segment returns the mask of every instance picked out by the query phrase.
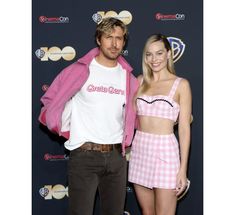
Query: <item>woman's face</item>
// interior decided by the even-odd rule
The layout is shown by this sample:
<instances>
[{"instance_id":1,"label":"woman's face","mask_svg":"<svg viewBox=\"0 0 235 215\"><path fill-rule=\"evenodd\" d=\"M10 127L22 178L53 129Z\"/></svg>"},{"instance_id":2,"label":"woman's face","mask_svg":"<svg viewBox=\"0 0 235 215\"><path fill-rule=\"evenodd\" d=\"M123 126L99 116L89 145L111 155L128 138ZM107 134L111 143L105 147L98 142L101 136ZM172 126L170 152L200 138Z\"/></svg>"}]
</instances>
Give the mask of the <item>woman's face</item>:
<instances>
[{"instance_id":1,"label":"woman's face","mask_svg":"<svg viewBox=\"0 0 235 215\"><path fill-rule=\"evenodd\" d=\"M158 72L162 70L167 68L167 63L168 59L170 56L170 51L167 51L165 47L163 42L161 41L156 41L149 45L149 46L146 51L146 55L145 57L147 65L151 68L153 72Z\"/></svg>"}]
</instances>

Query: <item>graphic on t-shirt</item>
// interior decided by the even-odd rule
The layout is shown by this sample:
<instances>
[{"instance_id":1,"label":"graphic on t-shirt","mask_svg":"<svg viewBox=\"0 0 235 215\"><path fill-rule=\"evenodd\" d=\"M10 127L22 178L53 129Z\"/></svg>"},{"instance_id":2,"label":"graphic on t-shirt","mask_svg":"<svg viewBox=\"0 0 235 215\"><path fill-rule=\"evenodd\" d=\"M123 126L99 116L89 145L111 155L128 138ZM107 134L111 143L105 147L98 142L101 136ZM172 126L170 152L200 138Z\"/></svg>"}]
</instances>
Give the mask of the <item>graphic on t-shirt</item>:
<instances>
[{"instance_id":1,"label":"graphic on t-shirt","mask_svg":"<svg viewBox=\"0 0 235 215\"><path fill-rule=\"evenodd\" d=\"M124 95L124 90L115 88L111 86L108 87L104 86L94 86L93 84L89 84L87 87L87 91L90 92L99 92L103 93L116 94Z\"/></svg>"}]
</instances>

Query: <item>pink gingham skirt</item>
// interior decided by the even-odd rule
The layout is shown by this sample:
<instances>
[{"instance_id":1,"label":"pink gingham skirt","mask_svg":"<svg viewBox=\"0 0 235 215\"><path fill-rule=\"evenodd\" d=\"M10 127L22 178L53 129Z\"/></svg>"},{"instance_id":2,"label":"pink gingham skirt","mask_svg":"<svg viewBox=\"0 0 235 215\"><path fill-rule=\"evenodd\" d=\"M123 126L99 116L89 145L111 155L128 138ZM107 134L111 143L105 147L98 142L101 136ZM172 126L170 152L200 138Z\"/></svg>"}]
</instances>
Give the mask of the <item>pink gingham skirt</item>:
<instances>
[{"instance_id":1,"label":"pink gingham skirt","mask_svg":"<svg viewBox=\"0 0 235 215\"><path fill-rule=\"evenodd\" d=\"M141 185L153 189L151 188L176 189L176 176L178 172L180 166L179 151L178 142L174 134L163 135L159 135L136 131L136 133L132 145L129 163L128 180L133 183Z\"/></svg>"}]
</instances>

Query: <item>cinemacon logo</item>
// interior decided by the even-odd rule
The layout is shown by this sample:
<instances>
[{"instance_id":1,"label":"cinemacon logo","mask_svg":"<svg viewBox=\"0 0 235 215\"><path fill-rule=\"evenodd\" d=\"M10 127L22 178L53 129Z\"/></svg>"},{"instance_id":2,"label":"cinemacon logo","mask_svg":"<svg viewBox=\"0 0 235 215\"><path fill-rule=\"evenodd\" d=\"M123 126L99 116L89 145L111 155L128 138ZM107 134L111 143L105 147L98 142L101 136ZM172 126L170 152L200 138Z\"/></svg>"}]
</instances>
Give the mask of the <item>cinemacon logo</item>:
<instances>
[{"instance_id":1,"label":"cinemacon logo","mask_svg":"<svg viewBox=\"0 0 235 215\"><path fill-rule=\"evenodd\" d=\"M48 90L49 86L50 85L44 84L42 86L42 91L45 92Z\"/></svg>"},{"instance_id":2,"label":"cinemacon logo","mask_svg":"<svg viewBox=\"0 0 235 215\"><path fill-rule=\"evenodd\" d=\"M179 13L175 14L165 14L157 13L156 15L156 19L159 20L185 20L185 14L177 14Z\"/></svg>"},{"instance_id":3,"label":"cinemacon logo","mask_svg":"<svg viewBox=\"0 0 235 215\"><path fill-rule=\"evenodd\" d=\"M39 19L40 22L43 23L69 23L69 19L70 18L61 16L59 17L52 17L40 16Z\"/></svg>"},{"instance_id":4,"label":"cinemacon logo","mask_svg":"<svg viewBox=\"0 0 235 215\"><path fill-rule=\"evenodd\" d=\"M119 19L125 23L127 25L131 23L132 19L132 15L129 11L125 10L122 11L118 13L114 11L110 10L112 11L106 11L108 12L102 11L98 11L97 13L93 14L92 18L94 22L96 22L98 25L102 20L103 18L112 17Z\"/></svg>"},{"instance_id":5,"label":"cinemacon logo","mask_svg":"<svg viewBox=\"0 0 235 215\"><path fill-rule=\"evenodd\" d=\"M60 154L54 155L47 153L44 155L44 160L49 161L55 161L64 160L68 160L69 158L69 156L65 154L63 155Z\"/></svg>"},{"instance_id":6,"label":"cinemacon logo","mask_svg":"<svg viewBox=\"0 0 235 215\"><path fill-rule=\"evenodd\" d=\"M76 55L76 52L74 48L70 46L67 46L62 49L61 49L58 47L54 46L50 48L46 47L41 47L41 48L36 50L35 53L36 56L42 61L49 61L47 60L57 61L61 59L62 58L67 61L70 61L74 59Z\"/></svg>"},{"instance_id":7,"label":"cinemacon logo","mask_svg":"<svg viewBox=\"0 0 235 215\"><path fill-rule=\"evenodd\" d=\"M68 198L68 187L64 187L63 185L59 184L53 186L51 185L45 185L44 187L40 188L39 192L42 197L46 200L51 200L52 198L57 199L63 199L66 195Z\"/></svg>"}]
</instances>

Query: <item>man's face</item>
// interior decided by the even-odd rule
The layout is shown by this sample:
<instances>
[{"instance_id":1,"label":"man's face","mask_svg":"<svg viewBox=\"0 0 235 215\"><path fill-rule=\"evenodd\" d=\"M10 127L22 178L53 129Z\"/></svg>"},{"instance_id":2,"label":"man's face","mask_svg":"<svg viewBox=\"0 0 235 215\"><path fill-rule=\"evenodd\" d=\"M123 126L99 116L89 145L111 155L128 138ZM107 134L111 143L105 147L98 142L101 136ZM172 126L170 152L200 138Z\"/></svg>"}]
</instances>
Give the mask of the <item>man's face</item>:
<instances>
[{"instance_id":1,"label":"man's face","mask_svg":"<svg viewBox=\"0 0 235 215\"><path fill-rule=\"evenodd\" d=\"M118 26L117 26L113 28L113 30L108 33L103 34L100 39L100 40L96 42L99 44L100 48L100 55L101 55L108 60L116 60L120 54L125 44L124 39L124 33L122 29Z\"/></svg>"}]
</instances>

